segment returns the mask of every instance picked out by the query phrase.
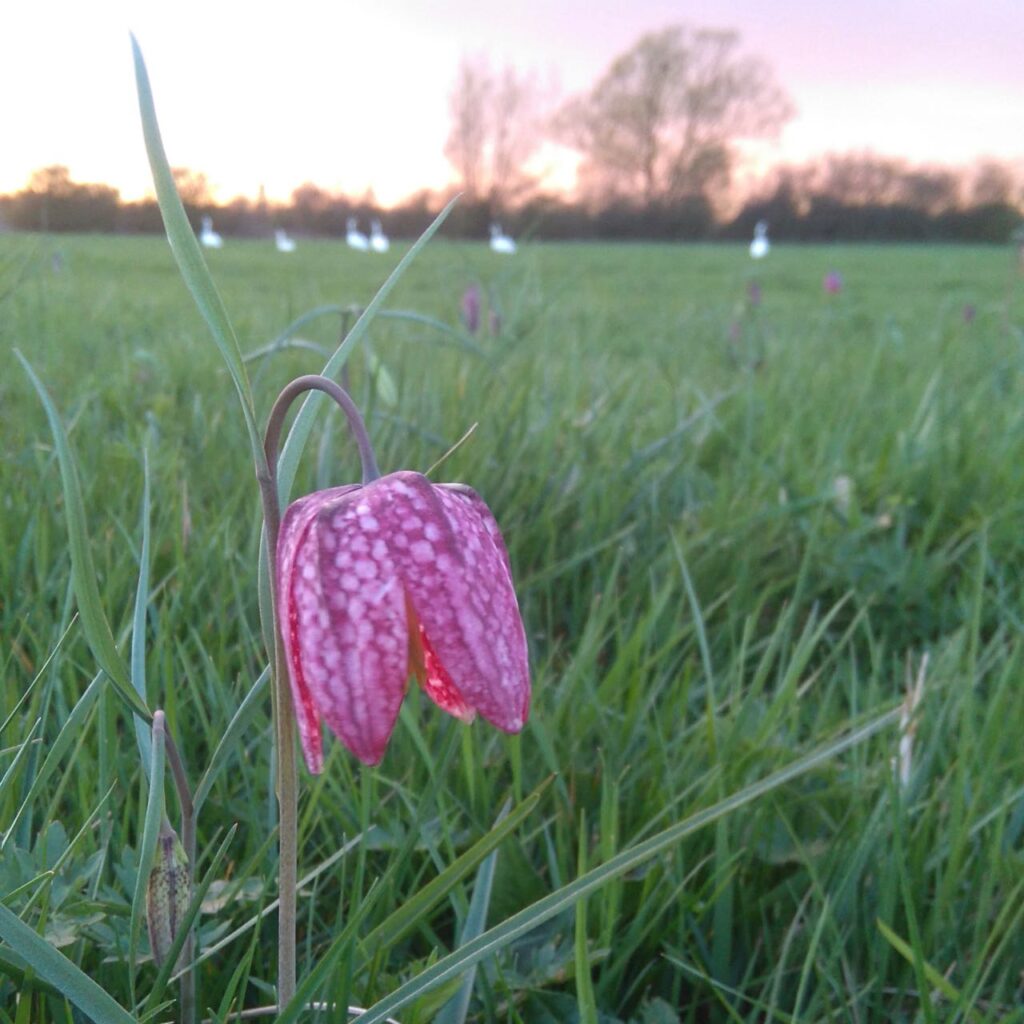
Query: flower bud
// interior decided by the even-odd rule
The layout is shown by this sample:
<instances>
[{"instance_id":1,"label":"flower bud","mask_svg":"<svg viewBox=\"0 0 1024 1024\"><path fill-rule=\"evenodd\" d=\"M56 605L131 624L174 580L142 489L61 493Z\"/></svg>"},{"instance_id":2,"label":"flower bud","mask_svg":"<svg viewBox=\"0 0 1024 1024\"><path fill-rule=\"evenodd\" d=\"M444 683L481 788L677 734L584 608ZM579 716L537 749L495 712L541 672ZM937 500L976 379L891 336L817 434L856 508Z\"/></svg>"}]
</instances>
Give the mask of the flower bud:
<instances>
[{"instance_id":1,"label":"flower bud","mask_svg":"<svg viewBox=\"0 0 1024 1024\"><path fill-rule=\"evenodd\" d=\"M146 914L151 948L154 960L158 966L165 961L187 911L190 901L189 866L184 849L177 835L165 820L158 836L154 863L149 876L146 899Z\"/></svg>"}]
</instances>

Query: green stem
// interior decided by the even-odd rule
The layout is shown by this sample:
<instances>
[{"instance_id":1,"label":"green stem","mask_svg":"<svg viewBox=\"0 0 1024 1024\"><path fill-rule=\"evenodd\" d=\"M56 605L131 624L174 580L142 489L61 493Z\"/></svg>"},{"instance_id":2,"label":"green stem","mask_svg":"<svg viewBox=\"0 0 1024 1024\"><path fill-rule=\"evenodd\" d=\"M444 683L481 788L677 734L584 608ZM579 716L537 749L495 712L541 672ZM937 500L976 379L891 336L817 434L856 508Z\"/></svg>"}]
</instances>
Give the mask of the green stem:
<instances>
[{"instance_id":1,"label":"green stem","mask_svg":"<svg viewBox=\"0 0 1024 1024\"><path fill-rule=\"evenodd\" d=\"M295 727L283 643L277 617L278 586L276 560L281 513L277 481L277 467L280 436L287 411L294 399L307 390L319 390L331 397L343 410L357 443L361 458L364 485L380 476L370 441L358 410L349 395L333 381L317 375L307 375L295 379L284 388L272 408L265 437L266 472L257 472L264 513L264 536L270 574L274 623L274 706L279 826L278 831L279 854L278 967L277 1001L279 1007L284 1008L293 998L296 988L297 846L297 770L294 739Z\"/></svg>"}]
</instances>

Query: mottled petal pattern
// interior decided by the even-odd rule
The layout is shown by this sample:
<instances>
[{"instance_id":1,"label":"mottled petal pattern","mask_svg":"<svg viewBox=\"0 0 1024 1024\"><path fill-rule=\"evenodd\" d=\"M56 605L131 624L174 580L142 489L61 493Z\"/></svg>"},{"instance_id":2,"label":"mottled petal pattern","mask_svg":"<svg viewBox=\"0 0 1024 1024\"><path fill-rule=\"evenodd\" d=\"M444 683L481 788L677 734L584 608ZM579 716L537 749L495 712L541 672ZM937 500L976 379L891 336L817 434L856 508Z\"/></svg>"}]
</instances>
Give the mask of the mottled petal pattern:
<instances>
[{"instance_id":1,"label":"mottled petal pattern","mask_svg":"<svg viewBox=\"0 0 1024 1024\"><path fill-rule=\"evenodd\" d=\"M395 565L432 650L463 699L491 723L508 732L520 731L527 717L529 704L529 680L525 636L500 533L484 503L472 491L434 486L418 473L400 472L375 483L374 504L379 506Z\"/></svg>"},{"instance_id":2,"label":"mottled petal pattern","mask_svg":"<svg viewBox=\"0 0 1024 1024\"><path fill-rule=\"evenodd\" d=\"M308 672L310 689L328 726L363 763L376 764L381 759L394 727L408 679L408 628L404 592L385 543L380 525L360 491L320 510L315 523L317 569L324 595L320 616L326 627L321 637L310 636L311 644L320 644L320 656L311 659L314 669Z\"/></svg>"},{"instance_id":3,"label":"mottled petal pattern","mask_svg":"<svg viewBox=\"0 0 1024 1024\"><path fill-rule=\"evenodd\" d=\"M344 486L314 493L298 500L289 507L282 522L276 552L276 574L278 582L277 608L301 746L310 771L316 775L322 770L323 760L319 715L306 681L300 656L298 601L299 593L306 600L318 601L319 588L297 579L294 570L295 560L301 539L306 535L309 525L321 507L353 490L354 486Z\"/></svg>"},{"instance_id":4,"label":"mottled petal pattern","mask_svg":"<svg viewBox=\"0 0 1024 1024\"><path fill-rule=\"evenodd\" d=\"M311 773L323 770L320 717L355 755L369 765L379 762L390 739L406 687L410 657L428 695L441 709L469 722L477 712L506 732L521 730L529 710L530 690L526 642L503 539L490 511L475 492L460 485L433 485L420 474L402 471L366 485L330 489L299 500L289 508L282 524L276 556L279 621L304 755Z\"/></svg>"}]
</instances>

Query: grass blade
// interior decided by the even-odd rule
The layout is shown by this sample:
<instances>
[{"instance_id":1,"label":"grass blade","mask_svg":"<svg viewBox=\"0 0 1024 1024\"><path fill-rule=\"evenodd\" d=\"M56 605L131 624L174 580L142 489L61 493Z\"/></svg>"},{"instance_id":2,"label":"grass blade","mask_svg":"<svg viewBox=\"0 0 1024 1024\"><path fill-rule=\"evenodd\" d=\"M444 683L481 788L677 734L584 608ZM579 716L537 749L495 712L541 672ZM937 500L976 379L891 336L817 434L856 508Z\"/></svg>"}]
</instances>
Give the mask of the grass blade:
<instances>
[{"instance_id":1,"label":"grass blade","mask_svg":"<svg viewBox=\"0 0 1024 1024\"><path fill-rule=\"evenodd\" d=\"M50 666L63 645L77 619L77 613L63 631L56 644L48 654L44 662L35 674L32 680L18 699L7 716L0 725L0 734L1 736L27 702L31 694Z\"/></svg>"},{"instance_id":2,"label":"grass blade","mask_svg":"<svg viewBox=\"0 0 1024 1024\"><path fill-rule=\"evenodd\" d=\"M40 720L36 719L32 724L28 732L18 745L18 751L11 763L0 779L0 798L2 798L7 787L17 775L17 771L23 759L28 753L36 741L35 735L41 724Z\"/></svg>"},{"instance_id":3,"label":"grass blade","mask_svg":"<svg viewBox=\"0 0 1024 1024\"><path fill-rule=\"evenodd\" d=\"M97 1024L137 1024L136 1019L88 976L6 907L0 904L0 938L18 952L18 957L33 969L39 977L56 989Z\"/></svg>"},{"instance_id":4,"label":"grass blade","mask_svg":"<svg viewBox=\"0 0 1024 1024\"><path fill-rule=\"evenodd\" d=\"M237 709L213 753L196 788L193 800L194 812L197 817L217 777L225 766L231 754L237 752L237 740L248 724L254 712L261 707L260 698L270 678L270 669L268 666L259 676Z\"/></svg>"},{"instance_id":5,"label":"grass blade","mask_svg":"<svg viewBox=\"0 0 1024 1024\"><path fill-rule=\"evenodd\" d=\"M922 965L924 974L929 983L955 1004L959 1004L961 1000L961 993L938 969L925 960ZM916 957L912 946L890 928L880 919L876 919L876 925L883 936L893 947L910 965L914 966ZM920 994L925 998L925 993Z\"/></svg>"},{"instance_id":6,"label":"grass blade","mask_svg":"<svg viewBox=\"0 0 1024 1024\"><path fill-rule=\"evenodd\" d=\"M475 939L484 932L493 886L494 875L496 870L498 851L494 849L480 865L476 877L470 904L459 940L460 947ZM443 1007L435 1019L434 1024L464 1024L467 1017L475 979L475 966L467 971L456 995ZM505 816L507 811L503 811L499 818L499 823Z\"/></svg>"},{"instance_id":7,"label":"grass blade","mask_svg":"<svg viewBox=\"0 0 1024 1024\"><path fill-rule=\"evenodd\" d=\"M898 721L899 711L897 707L877 717L865 725L817 750L629 849L517 913L464 947L440 960L375 1004L359 1019L361 1024L380 1024L391 1013L503 948L512 941L572 906L575 902L600 888L608 881L637 867L695 832L805 774Z\"/></svg>"},{"instance_id":8,"label":"grass blade","mask_svg":"<svg viewBox=\"0 0 1024 1024\"><path fill-rule=\"evenodd\" d=\"M16 827L23 814L32 803L57 766L69 746L78 738L86 720L107 679L102 672L96 675L74 706L56 738L49 746L45 760L35 777L23 801L0 842L0 852L4 849L8 841L15 835Z\"/></svg>"},{"instance_id":9,"label":"grass blade","mask_svg":"<svg viewBox=\"0 0 1024 1024\"><path fill-rule=\"evenodd\" d=\"M197 240L187 218L171 172L162 141L146 64L134 34L131 39L139 105L146 148L166 234L180 272L224 359L238 395L257 467L264 465L261 431L257 427L251 390L238 342L226 310L207 267Z\"/></svg>"},{"instance_id":10,"label":"grass blade","mask_svg":"<svg viewBox=\"0 0 1024 1024\"><path fill-rule=\"evenodd\" d=\"M445 220L458 200L458 196L449 202L406 253L363 311L356 322L320 372L324 376L335 380L350 352L363 336L382 305L405 271ZM278 483L282 504L286 503L297 472L298 465L312 429L314 418L327 396L313 391L303 402L284 443L278 465Z\"/></svg>"},{"instance_id":11,"label":"grass blade","mask_svg":"<svg viewBox=\"0 0 1024 1024\"><path fill-rule=\"evenodd\" d=\"M150 479L148 453L143 449L143 493L141 519L142 539L139 563L139 573L134 607L130 662L130 674L132 685L143 702L147 704L146 669L146 619L149 591L151 531L150 500ZM145 771L150 772L151 763L151 737L149 727L136 716L134 720L134 728L141 761Z\"/></svg>"},{"instance_id":12,"label":"grass blade","mask_svg":"<svg viewBox=\"0 0 1024 1024\"><path fill-rule=\"evenodd\" d=\"M506 817L496 823L494 827L429 883L421 888L399 908L368 934L362 944L368 959L394 944L431 909L438 904L458 881L464 877L531 813L537 804L543 791L549 783L545 782Z\"/></svg>"},{"instance_id":13,"label":"grass blade","mask_svg":"<svg viewBox=\"0 0 1024 1024\"><path fill-rule=\"evenodd\" d=\"M368 892L363 896L341 932L335 939L312 971L301 981L293 997L277 1019L276 1024L292 1024L304 1013L307 1004L320 986L324 984L344 950L354 941L355 934L359 926L387 888L388 876L374 883Z\"/></svg>"},{"instance_id":14,"label":"grass blade","mask_svg":"<svg viewBox=\"0 0 1024 1024\"><path fill-rule=\"evenodd\" d=\"M577 1003L580 1024L598 1024L598 1011L591 973L588 952L587 917L587 900L581 897L576 904L574 956ZM587 867L587 828L585 810L580 815L577 864L578 877L584 877Z\"/></svg>"},{"instance_id":15,"label":"grass blade","mask_svg":"<svg viewBox=\"0 0 1024 1024\"><path fill-rule=\"evenodd\" d=\"M109 623L102 607L95 570L90 553L81 489L75 462L65 430L49 393L20 352L14 351L29 377L44 407L51 429L61 474L72 567L72 582L85 637L94 656L130 709L150 722L152 716L145 703L132 686L127 665L115 643Z\"/></svg>"}]
</instances>

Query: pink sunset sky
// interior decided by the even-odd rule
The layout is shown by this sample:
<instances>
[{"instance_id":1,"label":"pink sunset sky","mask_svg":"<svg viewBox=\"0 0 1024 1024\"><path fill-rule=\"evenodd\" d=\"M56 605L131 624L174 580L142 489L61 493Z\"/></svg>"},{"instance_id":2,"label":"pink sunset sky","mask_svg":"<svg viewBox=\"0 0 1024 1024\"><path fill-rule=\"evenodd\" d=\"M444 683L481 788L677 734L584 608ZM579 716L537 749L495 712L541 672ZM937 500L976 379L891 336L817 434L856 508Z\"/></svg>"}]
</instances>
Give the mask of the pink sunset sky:
<instances>
[{"instance_id":1,"label":"pink sunset sky","mask_svg":"<svg viewBox=\"0 0 1024 1024\"><path fill-rule=\"evenodd\" d=\"M271 198L283 198L304 181L358 195L372 187L379 202L391 203L422 187L443 188L451 174L442 152L448 121L447 97L461 56L487 54L493 63L534 71L564 98L590 86L613 59L644 33L677 22L738 29L745 49L768 59L798 112L776 143L762 147L762 162L798 161L823 153L866 149L919 162L965 164L984 156L1024 163L1024 0L857 0L844 4L807 0L721 0L713 5L652 0L523 0L495 5L482 0L293 2L271 6L192 0L163 4L114 2L30 4L15 0L0 32L0 193L23 188L32 169L66 163L77 181L106 181L131 199L150 189L134 93L128 31L135 31L146 55L171 164L205 172L221 201L265 187ZM554 183L572 184L572 163L554 148L543 156Z\"/></svg>"}]
</instances>

